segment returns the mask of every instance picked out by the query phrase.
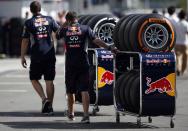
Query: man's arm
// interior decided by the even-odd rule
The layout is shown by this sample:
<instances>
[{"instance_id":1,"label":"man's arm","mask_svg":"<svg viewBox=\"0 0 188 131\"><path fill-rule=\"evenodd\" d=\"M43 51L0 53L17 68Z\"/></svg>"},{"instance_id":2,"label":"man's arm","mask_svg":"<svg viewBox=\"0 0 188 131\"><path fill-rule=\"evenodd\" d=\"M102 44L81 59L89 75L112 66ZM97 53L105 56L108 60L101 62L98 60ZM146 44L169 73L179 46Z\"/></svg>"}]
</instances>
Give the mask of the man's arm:
<instances>
[{"instance_id":1,"label":"man's arm","mask_svg":"<svg viewBox=\"0 0 188 131\"><path fill-rule=\"evenodd\" d=\"M103 41L98 38L97 38L92 41L92 42L100 47L102 47L113 52L113 53L117 53L118 52L117 48L112 45L108 46L110 45L108 45Z\"/></svg>"},{"instance_id":2,"label":"man's arm","mask_svg":"<svg viewBox=\"0 0 188 131\"><path fill-rule=\"evenodd\" d=\"M25 57L25 56L27 52L29 41L29 39L28 38L24 38L22 39L21 48L21 63L24 68L27 68L27 63Z\"/></svg>"},{"instance_id":3,"label":"man's arm","mask_svg":"<svg viewBox=\"0 0 188 131\"><path fill-rule=\"evenodd\" d=\"M61 26L56 33L56 39L58 39L58 40L64 37L64 30L65 26Z\"/></svg>"},{"instance_id":4,"label":"man's arm","mask_svg":"<svg viewBox=\"0 0 188 131\"><path fill-rule=\"evenodd\" d=\"M106 43L101 40L97 38L93 40L93 43L99 46L100 47L104 47L102 48L108 49L109 47Z\"/></svg>"}]
</instances>

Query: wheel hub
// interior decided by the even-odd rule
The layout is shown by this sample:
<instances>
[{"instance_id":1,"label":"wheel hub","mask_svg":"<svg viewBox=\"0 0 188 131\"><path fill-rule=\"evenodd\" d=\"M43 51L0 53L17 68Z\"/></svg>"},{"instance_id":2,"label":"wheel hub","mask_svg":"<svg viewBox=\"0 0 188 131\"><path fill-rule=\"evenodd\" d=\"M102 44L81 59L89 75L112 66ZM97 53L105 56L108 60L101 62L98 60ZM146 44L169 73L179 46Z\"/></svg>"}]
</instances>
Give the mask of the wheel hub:
<instances>
[{"instance_id":1,"label":"wheel hub","mask_svg":"<svg viewBox=\"0 0 188 131\"><path fill-rule=\"evenodd\" d=\"M166 28L163 25L159 24L151 24L151 25L147 27L144 33L144 38L145 42L150 48L154 49L158 49L164 47L166 45L169 35L168 37L168 32Z\"/></svg>"}]
</instances>

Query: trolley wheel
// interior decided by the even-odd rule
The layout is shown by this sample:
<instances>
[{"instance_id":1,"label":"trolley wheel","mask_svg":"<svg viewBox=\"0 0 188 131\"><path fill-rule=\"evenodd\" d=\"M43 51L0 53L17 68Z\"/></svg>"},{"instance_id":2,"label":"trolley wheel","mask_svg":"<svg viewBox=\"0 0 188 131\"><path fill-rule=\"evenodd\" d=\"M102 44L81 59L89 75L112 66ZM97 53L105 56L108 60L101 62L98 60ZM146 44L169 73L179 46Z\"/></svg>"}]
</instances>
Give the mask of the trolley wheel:
<instances>
[{"instance_id":1,"label":"trolley wheel","mask_svg":"<svg viewBox=\"0 0 188 131\"><path fill-rule=\"evenodd\" d=\"M174 128L175 125L173 119L171 117L170 126L172 128Z\"/></svg>"},{"instance_id":2,"label":"trolley wheel","mask_svg":"<svg viewBox=\"0 0 188 131\"><path fill-rule=\"evenodd\" d=\"M120 116L119 112L116 112L116 123L120 123Z\"/></svg>"},{"instance_id":3,"label":"trolley wheel","mask_svg":"<svg viewBox=\"0 0 188 131\"><path fill-rule=\"evenodd\" d=\"M99 107L98 106L94 106L92 111L92 115L95 116L96 116L96 113L99 112Z\"/></svg>"},{"instance_id":4,"label":"trolley wheel","mask_svg":"<svg viewBox=\"0 0 188 131\"><path fill-rule=\"evenodd\" d=\"M139 117L137 117L137 124L140 129L141 126L141 118Z\"/></svg>"},{"instance_id":5,"label":"trolley wheel","mask_svg":"<svg viewBox=\"0 0 188 131\"><path fill-rule=\"evenodd\" d=\"M151 123L152 123L152 119L150 115L148 118L148 122Z\"/></svg>"}]
</instances>

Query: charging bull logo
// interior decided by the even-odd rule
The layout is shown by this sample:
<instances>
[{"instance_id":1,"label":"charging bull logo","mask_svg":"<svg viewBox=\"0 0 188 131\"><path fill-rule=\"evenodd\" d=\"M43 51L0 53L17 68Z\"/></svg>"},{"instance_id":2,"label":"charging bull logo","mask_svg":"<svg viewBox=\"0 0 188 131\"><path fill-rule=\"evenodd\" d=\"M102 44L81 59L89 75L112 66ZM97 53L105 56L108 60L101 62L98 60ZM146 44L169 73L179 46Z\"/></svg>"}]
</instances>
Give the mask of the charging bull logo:
<instances>
[{"instance_id":1,"label":"charging bull logo","mask_svg":"<svg viewBox=\"0 0 188 131\"><path fill-rule=\"evenodd\" d=\"M160 93L166 93L171 96L174 96L175 94L175 73L173 73L169 75L158 80L155 80L157 81L151 83L151 78L147 77L146 78L147 82L147 86L149 87L145 92L145 94L149 94L153 92L158 91Z\"/></svg>"},{"instance_id":2,"label":"charging bull logo","mask_svg":"<svg viewBox=\"0 0 188 131\"><path fill-rule=\"evenodd\" d=\"M111 71L107 71L103 73L101 80L101 82L103 82L109 85L111 85L114 79L113 77L113 73L109 72Z\"/></svg>"},{"instance_id":3,"label":"charging bull logo","mask_svg":"<svg viewBox=\"0 0 188 131\"><path fill-rule=\"evenodd\" d=\"M105 86L106 84L111 85L113 83L114 79L114 74L113 73L109 71L104 69L105 68L99 67L98 68L98 88L101 88Z\"/></svg>"},{"instance_id":4,"label":"charging bull logo","mask_svg":"<svg viewBox=\"0 0 188 131\"><path fill-rule=\"evenodd\" d=\"M157 90L158 90L159 93L163 93L168 91L172 91L171 85L169 81L164 77L156 81L151 83L150 85L149 82L151 82L151 78L147 78L149 77L145 78L147 79L147 86L149 86L149 89L146 90L145 93L148 94Z\"/></svg>"}]
</instances>

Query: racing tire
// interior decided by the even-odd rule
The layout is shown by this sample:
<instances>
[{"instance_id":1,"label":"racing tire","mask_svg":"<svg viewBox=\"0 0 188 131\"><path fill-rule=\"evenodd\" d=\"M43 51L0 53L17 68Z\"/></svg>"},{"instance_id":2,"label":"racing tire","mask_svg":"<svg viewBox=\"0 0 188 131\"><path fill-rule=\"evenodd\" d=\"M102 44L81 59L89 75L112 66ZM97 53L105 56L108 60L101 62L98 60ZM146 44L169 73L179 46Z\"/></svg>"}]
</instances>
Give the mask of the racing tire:
<instances>
[{"instance_id":1,"label":"racing tire","mask_svg":"<svg viewBox=\"0 0 188 131\"><path fill-rule=\"evenodd\" d=\"M115 90L114 88L115 92L114 90L115 94L115 98L116 104L119 104L122 108L123 106L120 96L120 88L122 84L122 81L126 78L129 73L130 72L126 72L120 76L119 77L116 82L115 85Z\"/></svg>"},{"instance_id":2,"label":"racing tire","mask_svg":"<svg viewBox=\"0 0 188 131\"><path fill-rule=\"evenodd\" d=\"M100 17L99 15L97 20L97 17L96 19L97 23L96 21L94 28L93 26L93 31L95 32L96 36L107 44L109 45L113 45L114 44L112 36L113 32L115 26L118 21L118 18L117 18L113 16L109 16L101 18Z\"/></svg>"},{"instance_id":3,"label":"racing tire","mask_svg":"<svg viewBox=\"0 0 188 131\"><path fill-rule=\"evenodd\" d=\"M128 102L127 101L125 98L124 92L127 87L127 83L126 85L128 79L132 76L133 72L131 71L129 71L125 77L124 75L124 79L120 82L122 83L119 88L119 91L120 95L119 93L121 104L122 102L122 106L127 109Z\"/></svg>"},{"instance_id":4,"label":"racing tire","mask_svg":"<svg viewBox=\"0 0 188 131\"><path fill-rule=\"evenodd\" d=\"M121 34L123 34L121 38L122 39L124 39L124 40L125 41L121 44L125 45L123 46L126 47L126 51L133 51L133 48L130 43L130 36L134 34L130 34L130 30L132 25L134 21L138 19L138 18L142 16L141 14L137 14L132 17L131 18L127 23L127 24L124 29L124 32ZM125 40L124 38L126 38Z\"/></svg>"},{"instance_id":5,"label":"racing tire","mask_svg":"<svg viewBox=\"0 0 188 131\"><path fill-rule=\"evenodd\" d=\"M101 19L105 17L112 17L112 15L108 14L103 14L101 15L97 15L90 19L87 24L92 30L94 30L95 24ZM99 46L94 44L94 43L91 42L93 41L89 41L89 43L88 47L91 48L101 48Z\"/></svg>"},{"instance_id":6,"label":"racing tire","mask_svg":"<svg viewBox=\"0 0 188 131\"><path fill-rule=\"evenodd\" d=\"M161 15L157 14L151 14L147 15L144 15L140 17L133 23L131 27L130 34L134 34L135 35L130 35L130 43L134 49L133 48L134 51L147 52L171 51L173 49L175 42L175 30L173 26L169 20Z\"/></svg>"},{"instance_id":7,"label":"racing tire","mask_svg":"<svg viewBox=\"0 0 188 131\"><path fill-rule=\"evenodd\" d=\"M125 17L123 17L119 20L114 28L113 35L113 39L114 43L118 50L119 49L120 50L121 49L120 44L119 36L118 35L120 28L120 27L123 22L127 17L126 15Z\"/></svg>"},{"instance_id":8,"label":"racing tire","mask_svg":"<svg viewBox=\"0 0 188 131\"><path fill-rule=\"evenodd\" d=\"M120 95L122 99L123 102L124 100L125 104L125 108L130 111L132 109L130 105L131 105L130 102L130 97L129 99L130 94L129 96L130 92L130 85L134 80L134 78L137 73L137 71L133 70L132 69L129 73L129 77L128 75L126 79L124 79L123 83L122 81L121 91L121 95Z\"/></svg>"},{"instance_id":9,"label":"racing tire","mask_svg":"<svg viewBox=\"0 0 188 131\"><path fill-rule=\"evenodd\" d=\"M96 23L101 19L105 17L114 17L112 15L108 14L100 14L102 15L97 15L90 19L87 24L93 31L94 28Z\"/></svg>"},{"instance_id":10,"label":"racing tire","mask_svg":"<svg viewBox=\"0 0 188 131\"><path fill-rule=\"evenodd\" d=\"M135 80L139 74L138 71L135 71L133 75L131 76L127 82L127 88L125 90L125 99L127 100L128 108L130 111L134 110L134 109L131 103L130 94L130 90L132 86L132 85L135 81Z\"/></svg>"},{"instance_id":11,"label":"racing tire","mask_svg":"<svg viewBox=\"0 0 188 131\"><path fill-rule=\"evenodd\" d=\"M134 81L131 85L130 92L130 102L133 108L132 112L139 113L140 107L140 78L138 74L136 78Z\"/></svg>"},{"instance_id":12,"label":"racing tire","mask_svg":"<svg viewBox=\"0 0 188 131\"><path fill-rule=\"evenodd\" d=\"M139 16L137 15L130 15L126 18L128 19L125 19L123 23L121 24L118 36L119 36L121 50L126 51L131 50L130 47L127 46L129 42L129 37L126 33L125 35L125 31L128 32L133 21L134 23L135 19Z\"/></svg>"},{"instance_id":13,"label":"racing tire","mask_svg":"<svg viewBox=\"0 0 188 131\"><path fill-rule=\"evenodd\" d=\"M81 23L81 25L87 25L90 19L91 19L95 16L97 15L88 15L88 17L87 15Z\"/></svg>"},{"instance_id":14,"label":"racing tire","mask_svg":"<svg viewBox=\"0 0 188 131\"><path fill-rule=\"evenodd\" d=\"M82 24L80 23L88 16L90 15L81 15L78 19L78 23Z\"/></svg>"}]
</instances>

